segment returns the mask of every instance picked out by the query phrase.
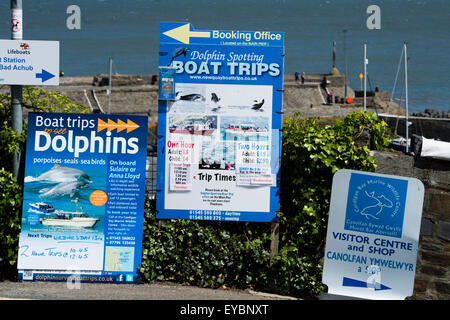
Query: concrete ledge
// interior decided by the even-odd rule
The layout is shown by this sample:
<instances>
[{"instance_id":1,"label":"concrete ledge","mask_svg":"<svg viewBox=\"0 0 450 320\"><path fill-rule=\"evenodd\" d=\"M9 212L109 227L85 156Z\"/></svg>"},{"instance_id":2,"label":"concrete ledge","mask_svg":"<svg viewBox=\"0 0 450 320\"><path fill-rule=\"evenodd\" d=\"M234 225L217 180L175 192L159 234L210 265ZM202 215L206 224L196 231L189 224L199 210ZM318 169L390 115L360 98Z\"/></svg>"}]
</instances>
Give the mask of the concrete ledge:
<instances>
[{"instance_id":1,"label":"concrete ledge","mask_svg":"<svg viewBox=\"0 0 450 320\"><path fill-rule=\"evenodd\" d=\"M443 118L439 118L419 117L409 116L408 121L412 123L409 128L409 136L411 137L413 133L425 137L429 139L440 139L441 141L445 141L450 142L450 119ZM384 114L379 114L379 118L383 119L389 126L393 132L395 132L399 135L405 137L406 135L406 127L405 116L399 116Z\"/></svg>"}]
</instances>

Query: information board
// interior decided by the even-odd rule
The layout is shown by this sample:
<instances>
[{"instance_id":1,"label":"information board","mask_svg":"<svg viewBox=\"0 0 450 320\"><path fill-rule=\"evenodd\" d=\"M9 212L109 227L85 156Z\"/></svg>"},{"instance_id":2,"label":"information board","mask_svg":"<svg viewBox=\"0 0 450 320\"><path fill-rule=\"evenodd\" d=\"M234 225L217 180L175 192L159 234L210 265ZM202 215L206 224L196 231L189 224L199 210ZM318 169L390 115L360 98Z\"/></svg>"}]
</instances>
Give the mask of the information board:
<instances>
[{"instance_id":1,"label":"information board","mask_svg":"<svg viewBox=\"0 0 450 320\"><path fill-rule=\"evenodd\" d=\"M327 293L375 300L392 299L400 300L412 295L416 268L416 263L424 194L424 186L419 179L372 173L345 169L336 172L333 181L324 261L323 282L329 287Z\"/></svg>"},{"instance_id":2,"label":"information board","mask_svg":"<svg viewBox=\"0 0 450 320\"><path fill-rule=\"evenodd\" d=\"M160 23L159 66L175 68L175 96L173 100L160 100L158 116L158 174L156 200L157 218L164 219L177 218L198 220L237 221L275 221L279 205L279 181L284 45L284 35L280 32L196 30L188 23Z\"/></svg>"},{"instance_id":3,"label":"information board","mask_svg":"<svg viewBox=\"0 0 450 320\"><path fill-rule=\"evenodd\" d=\"M135 282L138 277L137 269L141 261L148 120L145 116L77 114L56 113L28 113L28 136L27 140L22 218L18 257L19 278L25 280L44 280L63 281L73 274L77 274L81 281L104 282Z\"/></svg>"}]
</instances>

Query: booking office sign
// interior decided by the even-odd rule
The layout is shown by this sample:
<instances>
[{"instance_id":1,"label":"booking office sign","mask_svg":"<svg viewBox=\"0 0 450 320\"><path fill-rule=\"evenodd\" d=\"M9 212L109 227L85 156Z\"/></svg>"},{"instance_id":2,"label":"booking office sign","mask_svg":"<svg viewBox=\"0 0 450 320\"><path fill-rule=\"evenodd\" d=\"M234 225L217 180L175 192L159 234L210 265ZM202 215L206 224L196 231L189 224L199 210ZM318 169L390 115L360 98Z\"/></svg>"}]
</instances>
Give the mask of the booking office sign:
<instances>
[{"instance_id":1,"label":"booking office sign","mask_svg":"<svg viewBox=\"0 0 450 320\"><path fill-rule=\"evenodd\" d=\"M413 289L424 193L424 186L418 179L343 169L336 172L333 180L324 264L323 281L329 288L328 293L370 299L404 299L413 294Z\"/></svg>"},{"instance_id":2,"label":"booking office sign","mask_svg":"<svg viewBox=\"0 0 450 320\"><path fill-rule=\"evenodd\" d=\"M19 280L30 280L65 281L75 273L83 282L136 282L138 277L137 269L141 261L147 139L147 116L53 113L29 113L28 122L22 218L18 257Z\"/></svg>"},{"instance_id":3,"label":"booking office sign","mask_svg":"<svg viewBox=\"0 0 450 320\"><path fill-rule=\"evenodd\" d=\"M196 220L237 221L275 221L279 205L279 171L284 49L283 43L284 39L283 32L247 31L195 30L190 23L180 23L162 22L160 26L159 64L162 71L174 70L176 82L174 98L160 97L158 116L158 174L156 198L157 218L162 219L178 218Z\"/></svg>"}]
</instances>

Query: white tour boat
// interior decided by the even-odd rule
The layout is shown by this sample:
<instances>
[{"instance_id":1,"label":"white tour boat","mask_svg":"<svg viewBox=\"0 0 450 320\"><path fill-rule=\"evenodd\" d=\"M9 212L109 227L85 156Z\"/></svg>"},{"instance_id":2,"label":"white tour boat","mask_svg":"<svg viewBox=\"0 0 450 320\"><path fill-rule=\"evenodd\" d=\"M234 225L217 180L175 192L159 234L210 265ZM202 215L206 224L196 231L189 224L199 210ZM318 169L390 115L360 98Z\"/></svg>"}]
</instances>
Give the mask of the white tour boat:
<instances>
[{"instance_id":1,"label":"white tour boat","mask_svg":"<svg viewBox=\"0 0 450 320\"><path fill-rule=\"evenodd\" d=\"M92 228L100 219L89 217L86 213L81 211L69 212L61 210L56 210L53 216L46 218L41 218L40 221L42 225L48 226L73 227L77 227Z\"/></svg>"}]
</instances>

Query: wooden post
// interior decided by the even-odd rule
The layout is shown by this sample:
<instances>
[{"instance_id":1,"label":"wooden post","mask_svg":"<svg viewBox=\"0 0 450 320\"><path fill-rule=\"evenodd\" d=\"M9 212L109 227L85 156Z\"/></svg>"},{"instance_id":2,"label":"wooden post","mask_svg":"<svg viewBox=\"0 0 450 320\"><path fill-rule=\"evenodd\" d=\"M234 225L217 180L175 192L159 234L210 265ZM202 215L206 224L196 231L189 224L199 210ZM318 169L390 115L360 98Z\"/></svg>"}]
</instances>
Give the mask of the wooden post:
<instances>
[{"instance_id":1,"label":"wooden post","mask_svg":"<svg viewBox=\"0 0 450 320\"><path fill-rule=\"evenodd\" d=\"M271 225L271 236L270 255L270 267L272 267L272 261L276 254L277 255L278 254L279 240L279 232L280 224L277 222L272 222Z\"/></svg>"}]
</instances>

